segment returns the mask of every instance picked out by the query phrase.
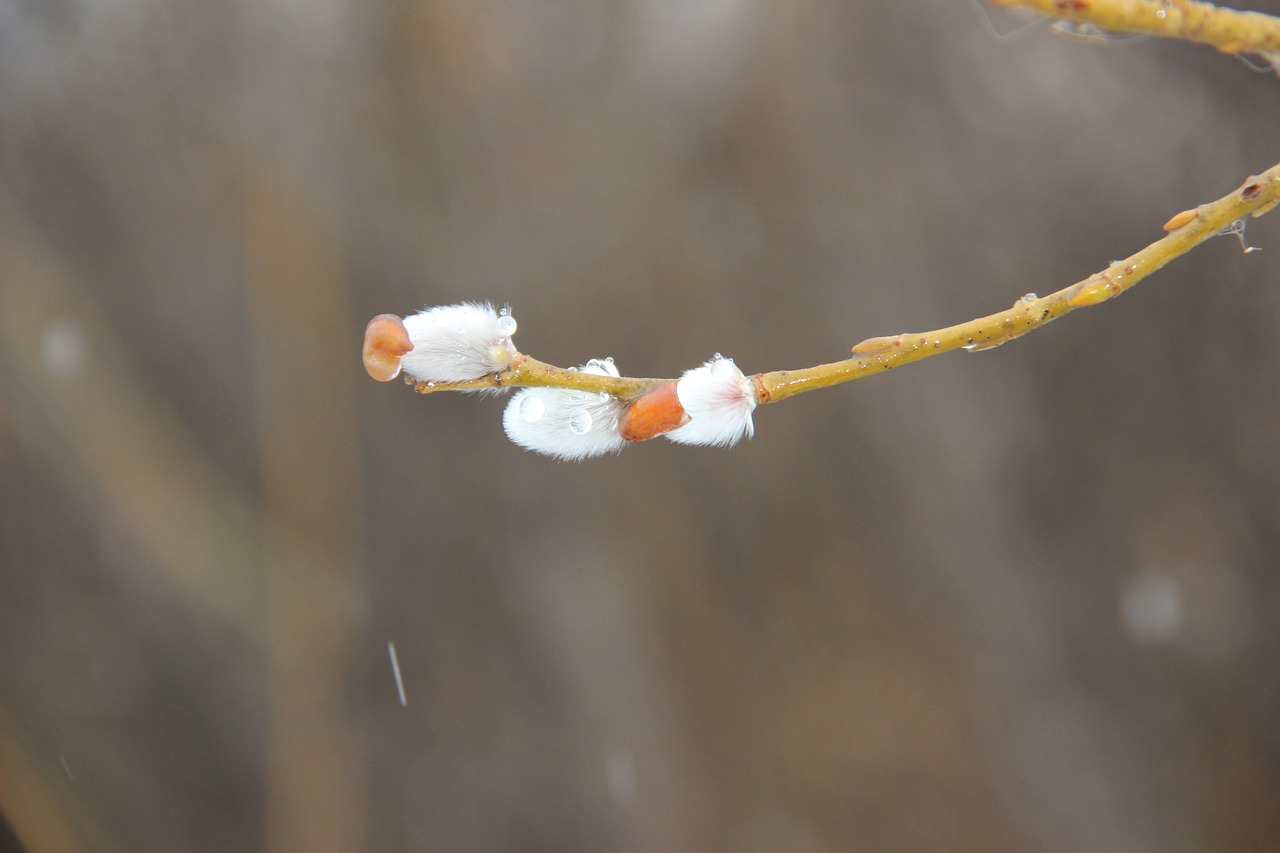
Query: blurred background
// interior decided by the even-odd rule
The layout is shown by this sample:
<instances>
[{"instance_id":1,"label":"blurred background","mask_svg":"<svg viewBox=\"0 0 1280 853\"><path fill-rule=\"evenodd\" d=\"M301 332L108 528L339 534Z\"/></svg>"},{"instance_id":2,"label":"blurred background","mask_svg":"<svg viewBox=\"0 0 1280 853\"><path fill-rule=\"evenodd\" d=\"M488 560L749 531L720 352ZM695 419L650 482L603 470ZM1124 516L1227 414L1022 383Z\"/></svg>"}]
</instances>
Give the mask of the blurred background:
<instances>
[{"instance_id":1,"label":"blurred background","mask_svg":"<svg viewBox=\"0 0 1280 853\"><path fill-rule=\"evenodd\" d=\"M1280 159L1280 81L1209 49L1152 40L1082 41L992 10L989 24L969 2L876 3L842 0L170 0L0 0L0 812L27 851L569 851L1280 851L1280 213L1249 224L1250 255L1233 236L1213 240L1119 299L987 353L955 354L757 411L755 439L729 451L645 443L612 458L564 465L521 451L503 438L500 401L374 383L360 367L361 332L370 316L469 299L512 305L522 351L563 366L612 355L626 375L672 376L722 351L750 373L836 360L865 337L931 329L1005 308L1027 291L1052 292L1155 240L1171 214L1223 195Z\"/></svg>"}]
</instances>

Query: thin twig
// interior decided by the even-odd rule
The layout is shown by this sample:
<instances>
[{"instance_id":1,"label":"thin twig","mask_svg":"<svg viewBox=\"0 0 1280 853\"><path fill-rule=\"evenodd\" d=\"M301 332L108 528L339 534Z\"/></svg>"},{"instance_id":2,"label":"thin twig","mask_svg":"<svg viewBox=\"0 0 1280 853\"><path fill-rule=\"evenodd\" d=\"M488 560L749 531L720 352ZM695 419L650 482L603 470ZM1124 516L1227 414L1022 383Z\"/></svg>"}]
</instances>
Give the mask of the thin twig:
<instances>
[{"instance_id":1,"label":"thin twig","mask_svg":"<svg viewBox=\"0 0 1280 853\"><path fill-rule=\"evenodd\" d=\"M1111 32L1140 33L1209 45L1229 55L1254 53L1273 56L1280 51L1280 18L1260 13L1221 8L1209 3L1191 0L1047 0L989 0L993 5L1022 7L1059 19L1080 23L1088 23Z\"/></svg>"},{"instance_id":2,"label":"thin twig","mask_svg":"<svg viewBox=\"0 0 1280 853\"><path fill-rule=\"evenodd\" d=\"M463 391L493 389L508 387L553 387L608 394L620 398L631 398L668 381L664 379L613 377L557 367L537 360L522 353L504 370L469 380L446 382L416 381L406 374L405 379L418 393L427 394L442 391Z\"/></svg>"},{"instance_id":3,"label":"thin twig","mask_svg":"<svg viewBox=\"0 0 1280 853\"><path fill-rule=\"evenodd\" d=\"M1100 272L1045 297L1023 296L1008 310L938 330L870 339L853 347L854 358L800 370L778 371L761 375L757 381L762 402L776 401L798 393L837 384L960 348L979 350L994 347L1020 336L1078 308L1095 305L1115 297L1175 259L1248 217L1263 215L1280 202L1280 163L1263 173L1247 179L1241 187L1221 199L1178 214L1167 225L1171 233L1125 259L1116 261Z\"/></svg>"}]
</instances>

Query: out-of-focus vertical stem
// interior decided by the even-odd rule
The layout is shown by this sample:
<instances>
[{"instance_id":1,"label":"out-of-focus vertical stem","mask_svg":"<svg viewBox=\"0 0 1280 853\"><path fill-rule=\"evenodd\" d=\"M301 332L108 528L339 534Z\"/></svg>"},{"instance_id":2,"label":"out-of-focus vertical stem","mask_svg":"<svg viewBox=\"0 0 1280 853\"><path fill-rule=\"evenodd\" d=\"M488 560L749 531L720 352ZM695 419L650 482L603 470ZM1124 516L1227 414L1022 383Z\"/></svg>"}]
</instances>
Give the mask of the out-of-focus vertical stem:
<instances>
[{"instance_id":1,"label":"out-of-focus vertical stem","mask_svg":"<svg viewBox=\"0 0 1280 853\"><path fill-rule=\"evenodd\" d=\"M353 404L355 368L341 343L351 337L346 324L347 291L332 208L317 200L312 186L288 180L280 164L249 161L246 168L243 232L253 330L263 487L267 521L266 544L269 726L268 731L266 842L267 851L351 851L365 848L367 755L358 703L367 593L359 552L358 436Z\"/></svg>"},{"instance_id":2,"label":"out-of-focus vertical stem","mask_svg":"<svg viewBox=\"0 0 1280 853\"><path fill-rule=\"evenodd\" d=\"M56 794L52 782L58 777L48 769L53 764L46 760L43 769L31 754L19 725L5 708L0 705L0 807L22 845L31 851L52 850L75 853L89 849L106 850L106 841L100 832L95 832L95 848L85 843L86 823L83 813L74 820L64 799Z\"/></svg>"},{"instance_id":3,"label":"out-of-focus vertical stem","mask_svg":"<svg viewBox=\"0 0 1280 853\"><path fill-rule=\"evenodd\" d=\"M79 501L84 511L126 535L148 557L130 568L140 573L134 582L162 603L217 626L244 647L258 647L258 524L249 509L253 500L222 475L171 407L151 391L123 342L94 303L92 288L76 279L28 220L0 194L0 400L19 402L8 415L23 452L44 461L52 475L67 484L68 501ZM27 738L32 721L0 709L0 806L30 850L113 850L111 835L97 811L103 803L90 786L73 784L58 765L58 756L45 753L35 762ZM119 753L116 778L151 778L146 759ZM49 334L61 329L72 336L74 357L49 352ZM178 846L182 837L156 819L152 830L158 846ZM165 802L152 791L132 791L140 810L165 810ZM52 721L60 719L57 705L41 708Z\"/></svg>"}]
</instances>

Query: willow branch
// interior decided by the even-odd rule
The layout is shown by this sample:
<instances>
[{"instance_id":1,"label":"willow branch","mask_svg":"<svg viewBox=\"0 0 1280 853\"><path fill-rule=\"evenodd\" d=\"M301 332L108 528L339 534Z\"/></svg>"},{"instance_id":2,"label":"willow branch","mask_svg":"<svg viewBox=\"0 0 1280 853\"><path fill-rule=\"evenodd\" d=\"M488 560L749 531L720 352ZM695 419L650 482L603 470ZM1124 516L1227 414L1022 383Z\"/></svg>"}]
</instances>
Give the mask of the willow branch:
<instances>
[{"instance_id":1,"label":"willow branch","mask_svg":"<svg viewBox=\"0 0 1280 853\"><path fill-rule=\"evenodd\" d=\"M1164 227L1171 233L1134 254L1048 296L1024 295L1009 309L960 324L931 331L872 338L855 345L848 359L801 369L773 371L752 376L758 403L776 402L799 393L851 381L957 349L976 351L1001 345L1077 309L1100 304L1120 294L1180 256L1216 235L1240 232L1247 217L1259 217L1280 204L1280 163L1263 173L1249 178L1236 190L1218 200L1175 215ZM672 380L607 376L556 367L521 353L506 369L474 379L454 382L410 382L419 393L495 389L514 386L563 388L631 399Z\"/></svg>"},{"instance_id":2,"label":"willow branch","mask_svg":"<svg viewBox=\"0 0 1280 853\"><path fill-rule=\"evenodd\" d=\"M1194 0L988 0L994 5L1025 8L1052 17L1078 23L1088 23L1111 32L1138 33L1210 45L1227 54L1260 54L1272 60L1280 54L1280 18L1262 13L1233 10Z\"/></svg>"}]
</instances>

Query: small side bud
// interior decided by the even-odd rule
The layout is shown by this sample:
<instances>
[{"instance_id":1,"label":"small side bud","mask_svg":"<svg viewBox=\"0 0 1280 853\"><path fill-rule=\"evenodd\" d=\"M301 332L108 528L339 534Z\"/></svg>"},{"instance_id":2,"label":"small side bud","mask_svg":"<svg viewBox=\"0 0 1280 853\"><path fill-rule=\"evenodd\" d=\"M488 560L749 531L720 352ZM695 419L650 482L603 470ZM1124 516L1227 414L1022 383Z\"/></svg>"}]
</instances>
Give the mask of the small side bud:
<instances>
[{"instance_id":1,"label":"small side bud","mask_svg":"<svg viewBox=\"0 0 1280 853\"><path fill-rule=\"evenodd\" d=\"M401 370L401 358L413 347L406 329L400 317L393 314L382 314L373 318L366 327L363 350L363 363L370 376L379 381L389 381L398 376Z\"/></svg>"},{"instance_id":2,"label":"small side bud","mask_svg":"<svg viewBox=\"0 0 1280 853\"><path fill-rule=\"evenodd\" d=\"M413 347L400 359L404 371L418 381L435 382L452 382L476 379L502 370L509 366L518 354L512 339L516 326L515 320L505 308L501 314L488 303L462 303L455 305L433 307L404 318L403 323Z\"/></svg>"},{"instance_id":3,"label":"small side bud","mask_svg":"<svg viewBox=\"0 0 1280 853\"><path fill-rule=\"evenodd\" d=\"M901 346L903 341L903 335L899 334L895 336L885 336L869 338L854 345L851 349L851 353L856 356L880 354L892 348Z\"/></svg>"},{"instance_id":4,"label":"small side bud","mask_svg":"<svg viewBox=\"0 0 1280 853\"><path fill-rule=\"evenodd\" d=\"M1178 212L1164 224L1163 229L1168 232L1174 231L1188 224L1195 219L1198 209L1194 208Z\"/></svg>"},{"instance_id":5,"label":"small side bud","mask_svg":"<svg viewBox=\"0 0 1280 853\"><path fill-rule=\"evenodd\" d=\"M688 423L667 433L666 438L679 443L697 445L731 446L744 437L753 436L752 413L757 404L754 383L742 373L732 360L718 355L700 367L686 371L675 386L679 402L690 419Z\"/></svg>"}]
</instances>

